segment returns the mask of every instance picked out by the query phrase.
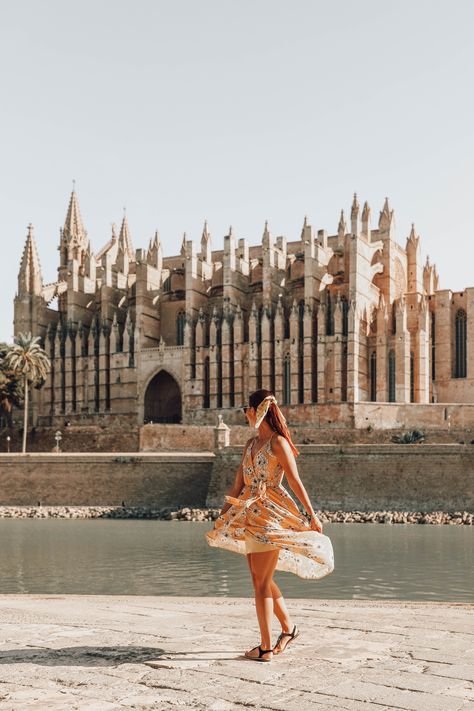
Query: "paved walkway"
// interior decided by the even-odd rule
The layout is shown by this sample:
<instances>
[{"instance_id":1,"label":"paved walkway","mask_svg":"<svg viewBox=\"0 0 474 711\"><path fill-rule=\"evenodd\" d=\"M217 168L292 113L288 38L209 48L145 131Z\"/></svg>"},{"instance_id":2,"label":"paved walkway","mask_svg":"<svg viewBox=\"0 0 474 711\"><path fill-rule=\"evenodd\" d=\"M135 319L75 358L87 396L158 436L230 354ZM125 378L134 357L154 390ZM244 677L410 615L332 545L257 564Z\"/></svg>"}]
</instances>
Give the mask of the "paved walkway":
<instances>
[{"instance_id":1,"label":"paved walkway","mask_svg":"<svg viewBox=\"0 0 474 711\"><path fill-rule=\"evenodd\" d=\"M253 662L242 657L243 650L259 643L252 599L127 596L0 595L0 709L24 711L30 709L109 711L128 709L198 709L216 711L246 710L298 711L406 709L416 711L474 711L474 605L460 604L306 600L287 600L291 611L303 632L290 649L267 664Z\"/></svg>"}]
</instances>

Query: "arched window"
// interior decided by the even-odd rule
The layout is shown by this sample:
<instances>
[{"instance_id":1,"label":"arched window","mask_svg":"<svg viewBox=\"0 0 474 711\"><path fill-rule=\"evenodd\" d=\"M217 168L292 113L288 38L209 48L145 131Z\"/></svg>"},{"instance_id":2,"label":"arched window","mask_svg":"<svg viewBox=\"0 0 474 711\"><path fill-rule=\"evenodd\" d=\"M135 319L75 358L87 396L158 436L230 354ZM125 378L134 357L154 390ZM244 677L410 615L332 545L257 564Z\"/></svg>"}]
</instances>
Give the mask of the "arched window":
<instances>
[{"instance_id":1,"label":"arched window","mask_svg":"<svg viewBox=\"0 0 474 711\"><path fill-rule=\"evenodd\" d=\"M177 335L177 346L184 346L184 341L185 319L186 319L184 311L180 311L177 315L176 321Z\"/></svg>"},{"instance_id":2,"label":"arched window","mask_svg":"<svg viewBox=\"0 0 474 711\"><path fill-rule=\"evenodd\" d=\"M163 282L163 291L165 292L169 292L171 289L171 276L168 276Z\"/></svg>"},{"instance_id":3,"label":"arched window","mask_svg":"<svg viewBox=\"0 0 474 711\"><path fill-rule=\"evenodd\" d=\"M395 367L396 365L395 352L393 349L389 351L388 362L388 367L389 371L388 375L389 395L389 402L396 402L395 383Z\"/></svg>"},{"instance_id":4,"label":"arched window","mask_svg":"<svg viewBox=\"0 0 474 711\"><path fill-rule=\"evenodd\" d=\"M372 351L370 358L370 400L374 402L376 401L376 389L377 385L376 364L376 351Z\"/></svg>"},{"instance_id":5,"label":"arched window","mask_svg":"<svg viewBox=\"0 0 474 711\"><path fill-rule=\"evenodd\" d=\"M210 408L210 360L208 356L204 359L204 384L203 407L205 408Z\"/></svg>"},{"instance_id":6,"label":"arched window","mask_svg":"<svg viewBox=\"0 0 474 711\"><path fill-rule=\"evenodd\" d=\"M415 402L415 379L414 374L415 376L414 369L414 354L412 350L410 353L410 402Z\"/></svg>"},{"instance_id":7,"label":"arched window","mask_svg":"<svg viewBox=\"0 0 474 711\"><path fill-rule=\"evenodd\" d=\"M455 322L455 371L454 376L457 378L466 377L467 363L466 341L467 339L467 316L464 309L458 309L456 313Z\"/></svg>"},{"instance_id":8,"label":"arched window","mask_svg":"<svg viewBox=\"0 0 474 711\"><path fill-rule=\"evenodd\" d=\"M284 404L289 404L291 400L291 366L290 355L286 353L284 360L283 385L283 400Z\"/></svg>"}]
</instances>

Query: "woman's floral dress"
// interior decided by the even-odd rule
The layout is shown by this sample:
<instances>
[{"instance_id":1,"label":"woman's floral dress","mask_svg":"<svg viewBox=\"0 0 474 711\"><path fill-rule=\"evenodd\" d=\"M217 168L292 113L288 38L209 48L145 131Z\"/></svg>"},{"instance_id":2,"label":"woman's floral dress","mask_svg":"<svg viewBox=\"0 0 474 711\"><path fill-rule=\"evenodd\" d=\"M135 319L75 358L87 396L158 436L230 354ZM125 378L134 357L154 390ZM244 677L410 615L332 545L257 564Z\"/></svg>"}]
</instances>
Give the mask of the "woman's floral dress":
<instances>
[{"instance_id":1,"label":"woman's floral dress","mask_svg":"<svg viewBox=\"0 0 474 711\"><path fill-rule=\"evenodd\" d=\"M269 459L276 456L271 452L271 438L260 448L253 461L251 453L253 439L245 449L242 462L244 485L239 497L225 496L226 501L233 505L215 521L214 528L205 534L209 545L222 548L245 555L245 535L246 529L259 542L273 545L280 550L276 570L292 572L302 578L311 579L322 578L334 570L334 556L331 540L324 534L311 529L306 517L300 512L294 500L282 484L284 470L278 462L275 467L269 467Z\"/></svg>"}]
</instances>

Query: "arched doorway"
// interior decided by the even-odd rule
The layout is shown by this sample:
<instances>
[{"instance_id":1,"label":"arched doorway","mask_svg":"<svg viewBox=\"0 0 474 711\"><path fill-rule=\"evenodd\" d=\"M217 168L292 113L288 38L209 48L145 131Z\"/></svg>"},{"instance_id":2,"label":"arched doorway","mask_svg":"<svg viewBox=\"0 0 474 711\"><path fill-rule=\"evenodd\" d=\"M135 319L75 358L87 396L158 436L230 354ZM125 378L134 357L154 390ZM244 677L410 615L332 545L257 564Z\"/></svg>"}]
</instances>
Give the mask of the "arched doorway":
<instances>
[{"instance_id":1,"label":"arched doorway","mask_svg":"<svg viewBox=\"0 0 474 711\"><path fill-rule=\"evenodd\" d=\"M176 381L168 372L162 370L154 376L148 385L145 395L144 412L144 423L181 423L181 395L179 387Z\"/></svg>"}]
</instances>

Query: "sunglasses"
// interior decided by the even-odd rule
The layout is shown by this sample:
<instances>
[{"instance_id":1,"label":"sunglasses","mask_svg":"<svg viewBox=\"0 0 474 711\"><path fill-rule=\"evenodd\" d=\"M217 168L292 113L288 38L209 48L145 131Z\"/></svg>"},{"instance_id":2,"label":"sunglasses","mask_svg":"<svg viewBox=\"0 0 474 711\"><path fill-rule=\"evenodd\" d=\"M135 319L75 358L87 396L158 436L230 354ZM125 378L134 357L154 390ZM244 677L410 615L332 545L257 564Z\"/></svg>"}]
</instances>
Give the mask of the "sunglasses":
<instances>
[{"instance_id":1,"label":"sunglasses","mask_svg":"<svg viewBox=\"0 0 474 711\"><path fill-rule=\"evenodd\" d=\"M250 408L251 410L250 406L245 406L241 408L242 411L245 415Z\"/></svg>"}]
</instances>

